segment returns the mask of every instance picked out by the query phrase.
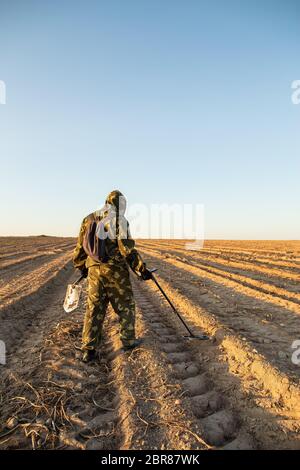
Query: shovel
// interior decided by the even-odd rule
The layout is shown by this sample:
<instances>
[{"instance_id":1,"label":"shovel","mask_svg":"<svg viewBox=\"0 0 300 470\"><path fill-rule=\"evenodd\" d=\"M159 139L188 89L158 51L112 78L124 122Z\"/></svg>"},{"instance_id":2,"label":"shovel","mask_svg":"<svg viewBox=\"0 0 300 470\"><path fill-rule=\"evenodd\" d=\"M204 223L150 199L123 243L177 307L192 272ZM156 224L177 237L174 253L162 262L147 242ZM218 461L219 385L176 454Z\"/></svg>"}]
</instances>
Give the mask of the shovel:
<instances>
[{"instance_id":1,"label":"shovel","mask_svg":"<svg viewBox=\"0 0 300 470\"><path fill-rule=\"evenodd\" d=\"M154 282L169 304L171 307L173 311L184 326L188 333L188 335L184 335L184 338L189 339L208 340L209 338L208 336L203 334L201 335L195 335L190 329L173 304L158 282L153 274L153 272L157 270L152 268L151 272L152 276L151 278Z\"/></svg>"},{"instance_id":2,"label":"shovel","mask_svg":"<svg viewBox=\"0 0 300 470\"><path fill-rule=\"evenodd\" d=\"M66 294L63 306L65 312L69 313L73 311L77 308L79 304L80 296L82 290L82 286L79 285L79 284L85 276L81 275L73 284L68 285Z\"/></svg>"}]
</instances>

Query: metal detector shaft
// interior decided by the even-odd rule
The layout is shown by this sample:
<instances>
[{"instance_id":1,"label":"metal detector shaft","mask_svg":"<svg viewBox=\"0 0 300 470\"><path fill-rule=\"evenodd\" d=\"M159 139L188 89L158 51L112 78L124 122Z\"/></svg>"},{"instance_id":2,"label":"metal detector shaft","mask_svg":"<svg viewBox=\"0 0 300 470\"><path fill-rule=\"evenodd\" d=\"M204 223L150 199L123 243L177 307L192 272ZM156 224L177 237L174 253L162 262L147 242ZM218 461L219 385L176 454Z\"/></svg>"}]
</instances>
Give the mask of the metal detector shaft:
<instances>
[{"instance_id":1,"label":"metal detector shaft","mask_svg":"<svg viewBox=\"0 0 300 470\"><path fill-rule=\"evenodd\" d=\"M195 337L195 336L190 329L177 310L174 306L173 304L156 279L152 272L152 279L163 295L171 307L174 312L182 323L188 332L191 337Z\"/></svg>"}]
</instances>

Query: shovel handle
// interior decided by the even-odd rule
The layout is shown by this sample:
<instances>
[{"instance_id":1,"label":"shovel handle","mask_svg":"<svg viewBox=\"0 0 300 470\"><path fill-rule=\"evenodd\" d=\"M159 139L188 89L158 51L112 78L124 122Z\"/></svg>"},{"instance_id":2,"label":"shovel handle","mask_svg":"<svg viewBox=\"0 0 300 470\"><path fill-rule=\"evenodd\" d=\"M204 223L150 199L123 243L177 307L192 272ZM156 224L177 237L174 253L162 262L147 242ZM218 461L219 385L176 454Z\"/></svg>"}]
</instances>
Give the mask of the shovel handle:
<instances>
[{"instance_id":1,"label":"shovel handle","mask_svg":"<svg viewBox=\"0 0 300 470\"><path fill-rule=\"evenodd\" d=\"M83 280L85 276L82 274L72 285L72 286L76 286L78 284L82 281L82 278Z\"/></svg>"}]
</instances>

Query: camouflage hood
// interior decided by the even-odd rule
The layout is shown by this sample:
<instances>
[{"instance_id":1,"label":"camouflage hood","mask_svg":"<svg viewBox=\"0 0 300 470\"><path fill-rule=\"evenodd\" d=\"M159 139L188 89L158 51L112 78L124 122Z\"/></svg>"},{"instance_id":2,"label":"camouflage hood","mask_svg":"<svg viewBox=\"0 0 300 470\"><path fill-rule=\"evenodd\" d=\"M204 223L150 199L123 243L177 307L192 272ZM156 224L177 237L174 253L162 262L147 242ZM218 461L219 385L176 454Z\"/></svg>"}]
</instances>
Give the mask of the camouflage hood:
<instances>
[{"instance_id":1,"label":"camouflage hood","mask_svg":"<svg viewBox=\"0 0 300 470\"><path fill-rule=\"evenodd\" d=\"M114 210L120 214L118 215L124 215L124 214L126 210L126 199L122 193L118 190L113 190L115 191L110 192L106 199L105 204L106 208L110 206L110 210Z\"/></svg>"},{"instance_id":2,"label":"camouflage hood","mask_svg":"<svg viewBox=\"0 0 300 470\"><path fill-rule=\"evenodd\" d=\"M100 227L104 228L105 232L108 233L108 237L112 240L117 238L117 233L122 238L127 238L129 233L128 226L128 222L125 217L124 214L126 210L126 200L122 193L118 190L114 190L108 195L106 199L105 204L100 210L95 212L95 215L101 218L103 223ZM97 234L100 239L105 235L99 231Z\"/></svg>"}]
</instances>

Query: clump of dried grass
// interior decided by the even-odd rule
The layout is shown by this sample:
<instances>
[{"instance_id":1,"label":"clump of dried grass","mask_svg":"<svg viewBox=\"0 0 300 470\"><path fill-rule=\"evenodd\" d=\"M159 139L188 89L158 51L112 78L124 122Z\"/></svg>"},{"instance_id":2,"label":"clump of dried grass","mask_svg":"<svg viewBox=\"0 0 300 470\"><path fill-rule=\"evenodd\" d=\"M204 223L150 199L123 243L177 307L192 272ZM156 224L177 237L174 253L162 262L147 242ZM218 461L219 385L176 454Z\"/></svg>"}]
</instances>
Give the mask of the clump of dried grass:
<instances>
[{"instance_id":1,"label":"clump of dried grass","mask_svg":"<svg viewBox=\"0 0 300 470\"><path fill-rule=\"evenodd\" d=\"M67 426L73 427L66 409L75 394L72 385L64 381L56 382L51 379L51 371L46 367L41 367L43 360L43 353L50 348L59 348L63 344L65 348L74 351L80 330L80 326L77 322L69 320L58 324L52 333L45 339L43 347L40 352L40 363L34 367L26 374L26 378L22 376L22 370L19 375L10 374L5 380L4 389L6 393L0 396L1 405L3 410L2 415L6 424L0 430L0 446L9 447L12 436L16 433L21 441L25 438L32 449L45 448L57 448L59 441L59 434ZM7 425L8 420L13 417L16 424L10 430ZM17 387L18 394L14 395Z\"/></svg>"}]
</instances>

